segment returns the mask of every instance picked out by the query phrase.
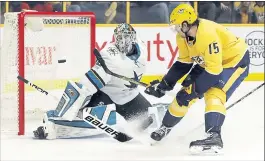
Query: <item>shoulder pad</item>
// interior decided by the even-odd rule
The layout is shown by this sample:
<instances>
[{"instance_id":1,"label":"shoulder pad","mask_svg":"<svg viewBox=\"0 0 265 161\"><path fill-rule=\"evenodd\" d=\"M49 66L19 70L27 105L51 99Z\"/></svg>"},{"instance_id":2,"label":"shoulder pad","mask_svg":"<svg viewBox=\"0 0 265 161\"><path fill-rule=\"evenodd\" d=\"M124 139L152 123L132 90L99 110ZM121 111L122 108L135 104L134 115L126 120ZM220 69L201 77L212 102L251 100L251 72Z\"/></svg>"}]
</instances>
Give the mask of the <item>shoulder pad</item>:
<instances>
[{"instance_id":1,"label":"shoulder pad","mask_svg":"<svg viewBox=\"0 0 265 161\"><path fill-rule=\"evenodd\" d=\"M106 47L105 45L105 48L100 51L100 53L105 62L105 63L108 67L111 70L116 67L117 60L120 60L118 59L120 58L116 57L120 55L118 50L114 44L112 42L110 45L109 43Z\"/></svg>"},{"instance_id":2,"label":"shoulder pad","mask_svg":"<svg viewBox=\"0 0 265 161\"><path fill-rule=\"evenodd\" d=\"M102 57L103 55L107 57L110 56L115 56L119 54L119 51L116 46L112 43L110 44L109 44L101 51Z\"/></svg>"}]
</instances>

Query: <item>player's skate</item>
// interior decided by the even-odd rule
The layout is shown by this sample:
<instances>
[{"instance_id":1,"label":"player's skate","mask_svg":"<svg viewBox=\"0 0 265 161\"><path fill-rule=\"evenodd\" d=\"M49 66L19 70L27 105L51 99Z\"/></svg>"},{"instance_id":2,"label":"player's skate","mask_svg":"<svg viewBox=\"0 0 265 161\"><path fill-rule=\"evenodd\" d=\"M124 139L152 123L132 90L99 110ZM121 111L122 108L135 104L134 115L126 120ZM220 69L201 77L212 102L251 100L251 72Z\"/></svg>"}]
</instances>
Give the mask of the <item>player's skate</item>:
<instances>
[{"instance_id":1,"label":"player's skate","mask_svg":"<svg viewBox=\"0 0 265 161\"><path fill-rule=\"evenodd\" d=\"M207 138L205 139L193 141L190 144L190 152L193 154L213 154L222 153L223 145L222 139L220 134L215 132L211 132L207 133Z\"/></svg>"},{"instance_id":2,"label":"player's skate","mask_svg":"<svg viewBox=\"0 0 265 161\"><path fill-rule=\"evenodd\" d=\"M161 127L155 131L151 133L151 138L156 141L160 141L161 140L167 135L168 135L168 134L171 130L172 129L163 125L161 125Z\"/></svg>"}]
</instances>

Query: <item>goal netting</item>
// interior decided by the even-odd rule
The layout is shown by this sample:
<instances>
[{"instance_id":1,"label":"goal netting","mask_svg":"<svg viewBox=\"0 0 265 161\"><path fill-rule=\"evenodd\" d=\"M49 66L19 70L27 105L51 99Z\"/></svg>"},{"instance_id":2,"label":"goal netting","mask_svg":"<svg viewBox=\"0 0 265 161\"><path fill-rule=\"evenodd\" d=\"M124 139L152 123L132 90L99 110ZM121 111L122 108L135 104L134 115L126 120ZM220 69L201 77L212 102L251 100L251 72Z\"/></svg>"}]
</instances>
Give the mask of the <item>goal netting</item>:
<instances>
[{"instance_id":1,"label":"goal netting","mask_svg":"<svg viewBox=\"0 0 265 161\"><path fill-rule=\"evenodd\" d=\"M81 13L73 13L53 12L49 13L37 12L20 12L18 13L5 13L4 29L1 34L1 85L1 132L16 133L22 135L35 129L34 122L40 123L43 115L45 111L55 108L58 102L51 98L42 94L35 89L25 84L17 79L18 75L22 76L56 96L60 97L65 87L67 80L71 79L77 82L94 63L94 58L92 52L94 48L95 40L95 18L94 14L89 12ZM66 60L66 63L58 63L58 60Z\"/></svg>"}]
</instances>

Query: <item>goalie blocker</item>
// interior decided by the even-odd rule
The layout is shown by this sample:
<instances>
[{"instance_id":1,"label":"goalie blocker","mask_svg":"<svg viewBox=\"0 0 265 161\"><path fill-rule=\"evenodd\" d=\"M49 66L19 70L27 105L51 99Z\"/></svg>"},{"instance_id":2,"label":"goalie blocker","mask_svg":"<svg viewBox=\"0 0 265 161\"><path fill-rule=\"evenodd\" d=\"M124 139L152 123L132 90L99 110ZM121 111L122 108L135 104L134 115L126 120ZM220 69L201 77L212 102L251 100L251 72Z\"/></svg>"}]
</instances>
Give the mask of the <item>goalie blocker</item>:
<instances>
[{"instance_id":1,"label":"goalie blocker","mask_svg":"<svg viewBox=\"0 0 265 161\"><path fill-rule=\"evenodd\" d=\"M100 130L98 130L93 126L96 126L115 137L118 133L113 129L111 128L112 126L118 128L118 130L123 131L122 127L119 127L119 125L124 119L127 121L140 120L141 124L137 128L137 130L142 131L146 129L151 123L152 125L149 130L155 129L160 126L161 120L165 113L167 105L163 104L157 104L153 106L139 93L134 99L127 103L123 105L119 105L114 103L110 98L110 97L101 91L97 91L96 93L91 96L87 95L86 90L82 89L82 85L71 81L69 81L62 97L60 101L56 110L51 110L45 113L42 123L44 124L39 127L34 132L34 136L39 139L49 139L65 138L82 137L96 135L104 133ZM111 126L109 127L103 126L92 118L84 116L87 112L94 116L106 124ZM82 117L87 117L85 122ZM127 137L127 141L131 139L130 137ZM121 115L124 118L120 118Z\"/></svg>"}]
</instances>

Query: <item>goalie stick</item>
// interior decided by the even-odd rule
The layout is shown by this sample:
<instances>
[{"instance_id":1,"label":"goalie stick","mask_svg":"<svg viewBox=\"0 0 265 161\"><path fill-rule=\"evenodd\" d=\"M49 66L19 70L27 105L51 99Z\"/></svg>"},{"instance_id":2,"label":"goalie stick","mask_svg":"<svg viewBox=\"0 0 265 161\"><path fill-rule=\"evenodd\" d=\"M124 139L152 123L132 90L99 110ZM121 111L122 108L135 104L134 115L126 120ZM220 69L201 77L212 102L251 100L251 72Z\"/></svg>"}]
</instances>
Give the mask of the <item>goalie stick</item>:
<instances>
[{"instance_id":1,"label":"goalie stick","mask_svg":"<svg viewBox=\"0 0 265 161\"><path fill-rule=\"evenodd\" d=\"M125 142L129 136L123 133L118 131L114 128L110 126L109 125L104 123L100 120L94 116L89 113L86 113L86 117L82 118L80 119L82 119L87 123L102 131L109 136L120 142ZM59 99L40 87L34 84L28 80L20 76L17 76L18 80L19 80L30 86L34 88L41 93L46 94L44 95L49 96L51 97L57 101L59 101Z\"/></svg>"},{"instance_id":2,"label":"goalie stick","mask_svg":"<svg viewBox=\"0 0 265 161\"><path fill-rule=\"evenodd\" d=\"M139 85L143 87L148 87L149 85L145 83L136 81L136 80L129 78L125 76L123 76L113 72L110 70L109 69L105 63L105 62L100 53L97 49L94 49L94 52L93 52L95 56L97 59L97 60L107 74L111 75L115 77L119 78L123 80L128 81L137 85ZM166 92L167 95L175 97L176 95L177 94L167 91Z\"/></svg>"}]
</instances>

